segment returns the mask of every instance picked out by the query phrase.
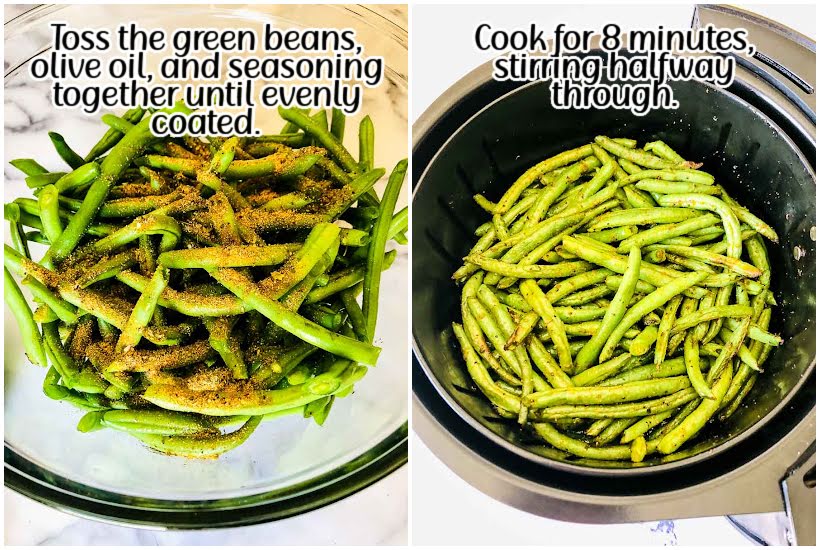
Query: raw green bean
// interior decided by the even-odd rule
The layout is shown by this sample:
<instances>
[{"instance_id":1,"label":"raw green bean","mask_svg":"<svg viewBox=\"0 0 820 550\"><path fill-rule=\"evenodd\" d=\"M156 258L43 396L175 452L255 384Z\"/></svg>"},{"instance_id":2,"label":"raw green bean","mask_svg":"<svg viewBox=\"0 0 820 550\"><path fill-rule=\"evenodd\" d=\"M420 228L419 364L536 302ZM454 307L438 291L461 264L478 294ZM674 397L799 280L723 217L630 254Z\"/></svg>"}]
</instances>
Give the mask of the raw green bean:
<instances>
[{"instance_id":1,"label":"raw green bean","mask_svg":"<svg viewBox=\"0 0 820 550\"><path fill-rule=\"evenodd\" d=\"M378 309L378 296L383 265L384 249L387 240L394 209L403 185L407 169L407 159L398 163L391 174L381 202L379 215L374 225L371 241L368 249L367 264L364 279L364 294L362 308L366 321L368 340L372 342L375 333L376 317Z\"/></svg>"},{"instance_id":2,"label":"raw green bean","mask_svg":"<svg viewBox=\"0 0 820 550\"><path fill-rule=\"evenodd\" d=\"M72 149L66 142L64 138L61 134L54 132L48 132L48 135L54 147L58 154L72 169L76 169L85 164L85 160Z\"/></svg>"},{"instance_id":3,"label":"raw green bean","mask_svg":"<svg viewBox=\"0 0 820 550\"><path fill-rule=\"evenodd\" d=\"M361 121L359 127L359 167L362 172L366 172L372 170L374 166L374 161L375 131L374 124L369 116L365 116Z\"/></svg>"},{"instance_id":4,"label":"raw green bean","mask_svg":"<svg viewBox=\"0 0 820 550\"><path fill-rule=\"evenodd\" d=\"M35 365L44 366L48 365L40 332L32 316L32 312L25 298L7 268L4 268L4 299L13 313L21 332L22 342L28 359Z\"/></svg>"},{"instance_id":5,"label":"raw green bean","mask_svg":"<svg viewBox=\"0 0 820 550\"><path fill-rule=\"evenodd\" d=\"M27 176L34 176L49 173L46 169L33 159L22 158L24 159L15 159L10 161L10 164L22 172Z\"/></svg>"}]
</instances>

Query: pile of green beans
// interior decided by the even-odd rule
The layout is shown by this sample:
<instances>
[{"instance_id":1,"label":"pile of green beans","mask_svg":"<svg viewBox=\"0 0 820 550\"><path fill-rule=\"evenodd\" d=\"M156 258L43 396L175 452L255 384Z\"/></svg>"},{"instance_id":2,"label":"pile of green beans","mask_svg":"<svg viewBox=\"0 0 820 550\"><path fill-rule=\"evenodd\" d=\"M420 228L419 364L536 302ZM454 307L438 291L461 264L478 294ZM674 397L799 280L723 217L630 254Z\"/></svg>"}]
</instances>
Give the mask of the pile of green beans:
<instances>
[{"instance_id":1,"label":"pile of green beans","mask_svg":"<svg viewBox=\"0 0 820 550\"><path fill-rule=\"evenodd\" d=\"M526 170L495 203L479 194L474 201L492 218L474 231L478 239L453 277L461 285L461 322L451 325L470 377L501 417L517 420L562 456L640 464L653 460L652 454L669 461L684 456L708 423L723 422L736 412L753 386L772 348L783 340L768 330L775 300L771 290L771 271L764 239L778 243L776 231L733 199L698 163L687 161L665 143L657 140L639 148L636 140L598 136L593 142L551 157Z\"/></svg>"},{"instance_id":2,"label":"pile of green beans","mask_svg":"<svg viewBox=\"0 0 820 550\"><path fill-rule=\"evenodd\" d=\"M244 443L263 420L296 413L323 425L336 399L346 397L379 357L380 348L374 345L381 277L397 254L386 243L406 244L407 208L394 213L407 171L407 160L397 163L380 198L373 189L386 170L373 167L375 132L369 116L361 122L358 160L343 146L345 118L341 111L279 109L286 126L277 134L245 138L232 137L159 139L150 133L150 111L134 108L120 117L105 114L103 120L110 128L85 157L76 153L59 133L48 134L67 169L51 172L31 158L10 161L24 175L34 197L17 199L3 207L13 245L4 247L4 297L18 324L29 362L46 368L44 395L86 411L77 428L84 433L107 428L127 433L158 452L188 457L215 457ZM33 256L38 244L48 247L38 261ZM13 276L32 294L30 303Z\"/></svg>"}]
</instances>

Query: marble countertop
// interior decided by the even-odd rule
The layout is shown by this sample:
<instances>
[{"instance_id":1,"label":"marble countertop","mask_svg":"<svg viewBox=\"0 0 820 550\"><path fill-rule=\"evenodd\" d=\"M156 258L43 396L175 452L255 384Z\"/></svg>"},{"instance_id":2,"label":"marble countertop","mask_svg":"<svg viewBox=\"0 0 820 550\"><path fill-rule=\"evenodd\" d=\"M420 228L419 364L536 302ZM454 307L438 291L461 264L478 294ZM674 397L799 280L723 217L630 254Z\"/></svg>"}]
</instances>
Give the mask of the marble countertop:
<instances>
[{"instance_id":1,"label":"marble countertop","mask_svg":"<svg viewBox=\"0 0 820 550\"><path fill-rule=\"evenodd\" d=\"M308 543L314 545L405 545L407 541L407 499L408 467L404 466L383 480L360 492L324 508L295 517L271 523L247 527L200 531L166 531L139 529L117 526L80 518L42 505L7 489L4 493L5 545L108 546L146 545L190 546L295 545Z\"/></svg>"}]
</instances>

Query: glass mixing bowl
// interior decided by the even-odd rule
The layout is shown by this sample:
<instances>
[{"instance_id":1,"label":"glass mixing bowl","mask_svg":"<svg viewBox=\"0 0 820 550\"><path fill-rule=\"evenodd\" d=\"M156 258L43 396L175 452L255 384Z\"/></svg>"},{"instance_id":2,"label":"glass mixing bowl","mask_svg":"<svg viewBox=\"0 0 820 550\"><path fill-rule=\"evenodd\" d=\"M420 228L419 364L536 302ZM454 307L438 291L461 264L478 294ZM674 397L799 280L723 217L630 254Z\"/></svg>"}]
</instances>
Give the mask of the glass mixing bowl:
<instances>
[{"instance_id":1,"label":"glass mixing bowl","mask_svg":"<svg viewBox=\"0 0 820 550\"><path fill-rule=\"evenodd\" d=\"M45 370L33 366L25 359L16 323L9 309L5 308L5 410L5 485L40 502L85 516L115 522L169 528L196 528L245 525L282 518L318 508L358 491L389 474L407 461L407 414L408 286L407 247L400 246L394 266L383 274L376 344L383 347L378 366L371 369L350 397L338 401L323 428L301 417L286 417L262 424L245 444L215 460L190 460L153 453L126 434L108 430L84 434L75 429L82 412L66 404L50 400L40 392ZM390 168L407 154L407 49L406 12L397 7L330 6L148 5L140 6L40 6L5 23L5 202L30 194L19 171L8 165L9 159L32 157L54 171L64 167L50 145L46 131L60 131L82 155L105 130L98 116L89 117L76 110L54 109L49 102L49 83L34 81L27 72L31 61L50 52L50 22L64 21L76 27L113 27L122 21L134 21L144 28L161 27L170 32L182 23L187 27L262 27L267 21L282 27L327 27L354 28L367 55L384 55L386 78L380 87L365 90L362 112L347 121L346 145L355 153L359 118L369 113L377 129L376 165ZM282 124L274 110L257 112L257 126L274 133ZM397 208L408 204L404 193ZM42 254L43 247L35 247L32 254Z\"/></svg>"}]
</instances>

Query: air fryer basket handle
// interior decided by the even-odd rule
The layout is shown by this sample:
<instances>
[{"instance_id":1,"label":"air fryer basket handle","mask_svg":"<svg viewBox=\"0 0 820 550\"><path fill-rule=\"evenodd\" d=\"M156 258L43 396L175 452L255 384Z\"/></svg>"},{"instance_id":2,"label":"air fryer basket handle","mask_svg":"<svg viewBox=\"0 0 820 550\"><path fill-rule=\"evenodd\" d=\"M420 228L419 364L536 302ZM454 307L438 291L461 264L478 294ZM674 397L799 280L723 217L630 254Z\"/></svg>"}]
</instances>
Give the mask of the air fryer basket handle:
<instances>
[{"instance_id":1,"label":"air fryer basket handle","mask_svg":"<svg viewBox=\"0 0 820 550\"><path fill-rule=\"evenodd\" d=\"M815 546L816 539L816 442L813 442L804 454L800 457L781 482L781 486L787 515L791 525L790 542L795 545L802 546Z\"/></svg>"},{"instance_id":2,"label":"air fryer basket handle","mask_svg":"<svg viewBox=\"0 0 820 550\"><path fill-rule=\"evenodd\" d=\"M784 103L790 104L813 123L816 119L816 42L795 31L776 22L747 11L724 5L698 5L695 9L692 24L693 29L712 24L718 27L741 27L747 29L750 42L756 46L757 51L752 58L735 56L740 67L753 74L762 86L774 89L781 95Z\"/></svg>"}]
</instances>

